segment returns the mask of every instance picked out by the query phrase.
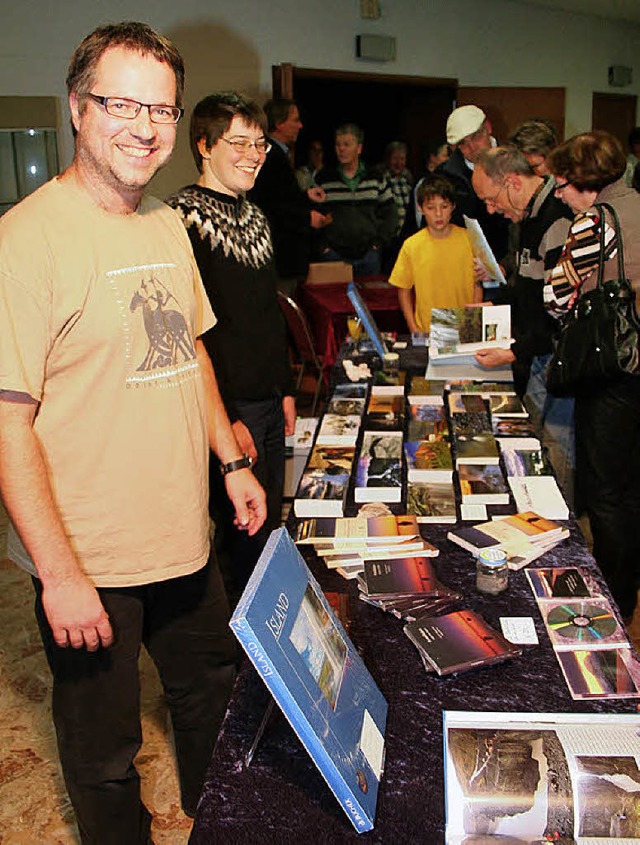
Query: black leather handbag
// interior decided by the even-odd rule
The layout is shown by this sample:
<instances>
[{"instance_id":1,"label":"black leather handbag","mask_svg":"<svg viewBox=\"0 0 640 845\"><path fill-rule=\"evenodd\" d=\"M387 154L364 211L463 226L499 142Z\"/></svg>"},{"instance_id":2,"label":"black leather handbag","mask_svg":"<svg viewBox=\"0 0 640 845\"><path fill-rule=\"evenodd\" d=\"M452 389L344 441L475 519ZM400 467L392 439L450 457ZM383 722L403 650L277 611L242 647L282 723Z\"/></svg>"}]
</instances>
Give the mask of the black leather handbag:
<instances>
[{"instance_id":1,"label":"black leather handbag","mask_svg":"<svg viewBox=\"0 0 640 845\"><path fill-rule=\"evenodd\" d=\"M640 323L636 308L634 292L625 274L622 235L617 214L611 205L604 203L596 205L602 216L600 236L600 254L597 284L595 288L579 295L573 308L563 319L561 328L554 342L554 350L547 371L546 381L549 392L557 396L569 396L576 395L605 381L618 378L624 374L640 375L640 358L639 345ZM611 213L617 236L618 275L616 279L603 281L605 258L604 209Z\"/></svg>"}]
</instances>

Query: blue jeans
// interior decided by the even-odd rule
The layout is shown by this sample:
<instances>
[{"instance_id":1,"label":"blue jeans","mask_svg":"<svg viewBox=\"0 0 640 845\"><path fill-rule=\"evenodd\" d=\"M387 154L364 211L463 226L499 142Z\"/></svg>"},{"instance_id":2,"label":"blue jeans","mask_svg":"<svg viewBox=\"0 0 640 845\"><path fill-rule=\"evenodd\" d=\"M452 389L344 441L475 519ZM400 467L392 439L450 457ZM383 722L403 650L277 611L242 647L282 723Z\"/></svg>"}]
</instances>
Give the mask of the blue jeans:
<instances>
[{"instance_id":1,"label":"blue jeans","mask_svg":"<svg viewBox=\"0 0 640 845\"><path fill-rule=\"evenodd\" d=\"M346 258L331 248L320 256L320 261L342 261L351 265L353 269L354 277L373 276L381 275L381 258L379 250L371 249L366 252L363 256L357 259L352 259Z\"/></svg>"},{"instance_id":2,"label":"blue jeans","mask_svg":"<svg viewBox=\"0 0 640 845\"><path fill-rule=\"evenodd\" d=\"M554 471L565 498L572 509L576 510L574 477L576 461L575 451L574 414L575 400L571 397L556 397L548 393L546 385L546 373L551 354L535 356L532 362L524 402L533 424L538 431L547 457Z\"/></svg>"}]
</instances>

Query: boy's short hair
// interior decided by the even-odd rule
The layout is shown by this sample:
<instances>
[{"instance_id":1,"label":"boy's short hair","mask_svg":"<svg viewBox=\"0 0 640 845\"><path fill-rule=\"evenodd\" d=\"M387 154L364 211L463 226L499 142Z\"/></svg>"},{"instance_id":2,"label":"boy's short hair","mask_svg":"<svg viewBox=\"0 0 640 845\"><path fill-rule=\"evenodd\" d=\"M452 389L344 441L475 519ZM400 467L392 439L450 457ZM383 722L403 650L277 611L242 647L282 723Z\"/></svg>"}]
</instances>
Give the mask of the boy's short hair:
<instances>
[{"instance_id":1,"label":"boy's short hair","mask_svg":"<svg viewBox=\"0 0 640 845\"><path fill-rule=\"evenodd\" d=\"M416 195L417 204L421 207L425 201L433 198L439 196L455 205L456 197L456 191L452 182L444 176L437 174L428 174L422 181L418 187Z\"/></svg>"}]
</instances>

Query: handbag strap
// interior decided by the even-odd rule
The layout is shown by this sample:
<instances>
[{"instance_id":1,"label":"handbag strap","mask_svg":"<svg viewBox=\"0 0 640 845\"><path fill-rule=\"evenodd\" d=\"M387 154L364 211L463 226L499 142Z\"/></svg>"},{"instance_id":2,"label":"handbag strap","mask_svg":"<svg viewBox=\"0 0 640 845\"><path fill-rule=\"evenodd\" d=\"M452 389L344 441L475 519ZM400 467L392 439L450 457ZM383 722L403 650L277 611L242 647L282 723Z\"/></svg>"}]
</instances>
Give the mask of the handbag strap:
<instances>
[{"instance_id":1,"label":"handbag strap","mask_svg":"<svg viewBox=\"0 0 640 845\"><path fill-rule=\"evenodd\" d=\"M598 274L597 286L602 288L605 259L605 231L606 221L605 210L609 211L613 220L615 236L617 240L617 249L618 279L626 279L624 261L622 234L618 216L616 210L609 203L597 203L593 206L600 211L601 218L600 241L600 250Z\"/></svg>"}]
</instances>

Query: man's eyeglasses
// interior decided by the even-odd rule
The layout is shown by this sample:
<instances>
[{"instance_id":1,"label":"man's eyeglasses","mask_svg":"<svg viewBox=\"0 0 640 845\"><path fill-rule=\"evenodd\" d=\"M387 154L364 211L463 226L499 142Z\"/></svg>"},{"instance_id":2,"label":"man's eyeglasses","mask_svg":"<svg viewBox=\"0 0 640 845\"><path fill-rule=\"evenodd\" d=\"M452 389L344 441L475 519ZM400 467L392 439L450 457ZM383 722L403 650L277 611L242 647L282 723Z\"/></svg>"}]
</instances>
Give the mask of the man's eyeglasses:
<instances>
[{"instance_id":1,"label":"man's eyeglasses","mask_svg":"<svg viewBox=\"0 0 640 845\"><path fill-rule=\"evenodd\" d=\"M505 181L500 187L497 193L490 197L485 197L481 199L486 203L484 204L495 206L498 198L502 192L507 186L507 184Z\"/></svg>"},{"instance_id":2,"label":"man's eyeglasses","mask_svg":"<svg viewBox=\"0 0 640 845\"><path fill-rule=\"evenodd\" d=\"M238 153L246 153L253 146L260 155L265 155L271 150L272 146L265 138L259 139L252 141L246 138L235 138L229 139L221 136L221 140L232 146Z\"/></svg>"},{"instance_id":3,"label":"man's eyeglasses","mask_svg":"<svg viewBox=\"0 0 640 845\"><path fill-rule=\"evenodd\" d=\"M556 181L555 187L555 191L557 192L561 192L572 184L569 180L563 183L560 183Z\"/></svg>"},{"instance_id":4,"label":"man's eyeglasses","mask_svg":"<svg viewBox=\"0 0 640 845\"><path fill-rule=\"evenodd\" d=\"M104 107L105 111L111 116L128 120L137 118L142 108L147 108L151 122L158 124L177 124L185 110L179 107L161 104L147 104L124 98L99 96L92 93L86 95Z\"/></svg>"}]
</instances>

